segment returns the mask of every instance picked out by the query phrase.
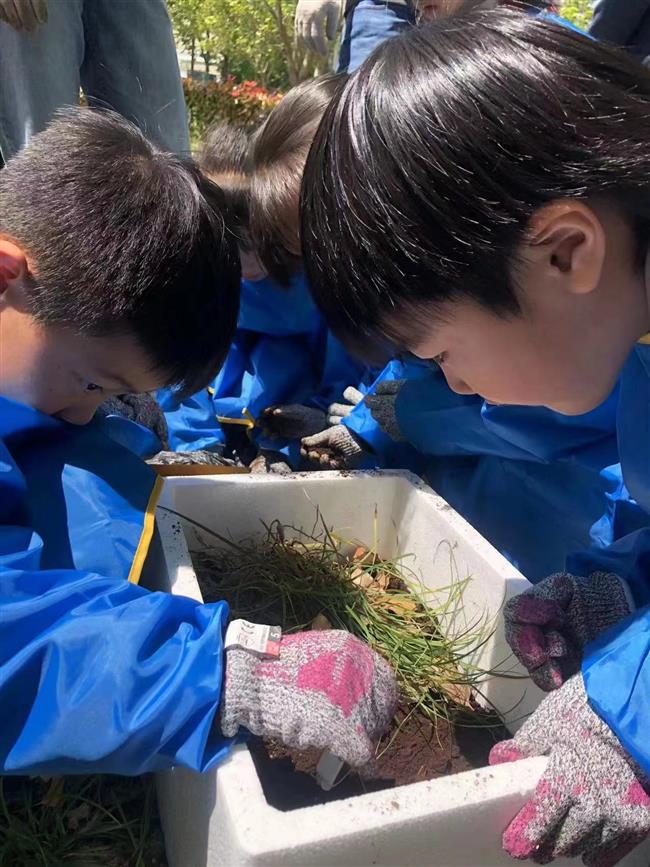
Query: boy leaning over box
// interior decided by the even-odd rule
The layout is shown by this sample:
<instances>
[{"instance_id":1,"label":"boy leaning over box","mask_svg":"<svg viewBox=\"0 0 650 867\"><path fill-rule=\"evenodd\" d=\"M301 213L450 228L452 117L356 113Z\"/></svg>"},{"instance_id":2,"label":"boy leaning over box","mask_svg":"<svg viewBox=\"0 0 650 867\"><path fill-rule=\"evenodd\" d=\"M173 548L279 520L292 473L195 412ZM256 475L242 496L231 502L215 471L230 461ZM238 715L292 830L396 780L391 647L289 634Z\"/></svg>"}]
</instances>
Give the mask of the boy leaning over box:
<instances>
[{"instance_id":1,"label":"boy leaning over box","mask_svg":"<svg viewBox=\"0 0 650 867\"><path fill-rule=\"evenodd\" d=\"M224 755L241 724L289 743L328 748L355 766L370 759L373 739L391 719L396 693L389 667L366 647L340 630L283 638L278 659L262 661L240 649L222 649L227 607L145 590L136 584L152 527L156 489L153 473L131 452L108 438L94 414L105 398L126 392L147 392L170 384L194 392L212 378L225 358L236 325L240 274L236 245L226 226L222 191L202 176L193 162L159 151L129 124L115 116L77 108L63 114L0 172L0 773L139 773L178 764L204 771Z\"/></svg>"},{"instance_id":2,"label":"boy leaning over box","mask_svg":"<svg viewBox=\"0 0 650 867\"><path fill-rule=\"evenodd\" d=\"M549 761L534 794L504 832L504 846L515 857L546 864L556 857L581 855L588 867L611 867L650 833L650 753L647 733L650 710L650 462L650 226L648 210L650 74L630 57L549 20L495 12L444 21L383 44L330 105L304 171L302 230L306 269L315 299L335 334L361 342L384 341L439 365L451 389L459 395L480 394L489 404L546 407L566 417L594 411L618 383L617 436L623 479L639 509L621 520L616 541L605 549L586 549L570 557L567 572L550 576L505 606L506 638L533 678L551 693L512 740L494 747L493 764L544 754Z\"/></svg>"}]
</instances>

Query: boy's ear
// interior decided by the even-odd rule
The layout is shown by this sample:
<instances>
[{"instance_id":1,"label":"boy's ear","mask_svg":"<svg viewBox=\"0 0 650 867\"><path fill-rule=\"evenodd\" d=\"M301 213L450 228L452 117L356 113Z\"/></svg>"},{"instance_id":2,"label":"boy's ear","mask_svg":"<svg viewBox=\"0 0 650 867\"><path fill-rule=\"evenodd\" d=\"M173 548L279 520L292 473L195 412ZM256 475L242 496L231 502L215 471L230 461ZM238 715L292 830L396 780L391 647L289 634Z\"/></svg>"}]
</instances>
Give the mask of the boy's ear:
<instances>
[{"instance_id":1,"label":"boy's ear","mask_svg":"<svg viewBox=\"0 0 650 867\"><path fill-rule=\"evenodd\" d=\"M593 210L578 200L569 200L561 202L553 202L539 209L533 216L529 224L527 236L528 252L535 261L535 265L546 269L554 276L562 279L567 290L575 294L585 294L594 290L599 284L605 258L606 240L603 226Z\"/></svg>"},{"instance_id":2,"label":"boy's ear","mask_svg":"<svg viewBox=\"0 0 650 867\"><path fill-rule=\"evenodd\" d=\"M22 308L24 299L22 290L23 280L29 273L29 268L25 252L13 241L0 237L0 304L4 302L14 307Z\"/></svg>"}]
</instances>

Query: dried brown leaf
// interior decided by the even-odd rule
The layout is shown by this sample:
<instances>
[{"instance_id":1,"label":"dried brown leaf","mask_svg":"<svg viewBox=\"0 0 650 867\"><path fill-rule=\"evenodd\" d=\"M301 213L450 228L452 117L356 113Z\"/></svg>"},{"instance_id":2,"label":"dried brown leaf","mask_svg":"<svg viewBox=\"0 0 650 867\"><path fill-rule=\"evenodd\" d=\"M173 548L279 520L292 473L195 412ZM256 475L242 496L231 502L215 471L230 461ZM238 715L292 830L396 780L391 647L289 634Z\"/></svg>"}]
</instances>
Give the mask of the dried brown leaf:
<instances>
[{"instance_id":1,"label":"dried brown leaf","mask_svg":"<svg viewBox=\"0 0 650 867\"><path fill-rule=\"evenodd\" d=\"M374 578L373 582L379 590L384 591L388 589L390 584L391 578L389 574L381 570Z\"/></svg>"},{"instance_id":2,"label":"dried brown leaf","mask_svg":"<svg viewBox=\"0 0 650 867\"><path fill-rule=\"evenodd\" d=\"M374 583L372 576L365 570L359 567L354 569L350 576L352 582L363 589L368 589L372 587Z\"/></svg>"},{"instance_id":3,"label":"dried brown leaf","mask_svg":"<svg viewBox=\"0 0 650 867\"><path fill-rule=\"evenodd\" d=\"M66 813L66 823L69 830L74 831L78 830L81 823L89 818L90 814L90 804L84 803Z\"/></svg>"},{"instance_id":4,"label":"dried brown leaf","mask_svg":"<svg viewBox=\"0 0 650 867\"><path fill-rule=\"evenodd\" d=\"M388 594L377 599L377 602L390 611L396 614L407 614L417 610L417 603L402 597L395 597Z\"/></svg>"},{"instance_id":5,"label":"dried brown leaf","mask_svg":"<svg viewBox=\"0 0 650 867\"><path fill-rule=\"evenodd\" d=\"M56 808L62 805L64 801L64 794L65 778L61 776L50 777L49 785L42 802L43 806Z\"/></svg>"},{"instance_id":6,"label":"dried brown leaf","mask_svg":"<svg viewBox=\"0 0 650 867\"><path fill-rule=\"evenodd\" d=\"M313 620L311 624L311 631L322 631L331 630L333 627L329 620L323 613L319 613Z\"/></svg>"},{"instance_id":7,"label":"dried brown leaf","mask_svg":"<svg viewBox=\"0 0 650 867\"><path fill-rule=\"evenodd\" d=\"M355 550L350 558L352 562L356 562L365 559L370 551L366 547L362 546L358 546Z\"/></svg>"}]
</instances>

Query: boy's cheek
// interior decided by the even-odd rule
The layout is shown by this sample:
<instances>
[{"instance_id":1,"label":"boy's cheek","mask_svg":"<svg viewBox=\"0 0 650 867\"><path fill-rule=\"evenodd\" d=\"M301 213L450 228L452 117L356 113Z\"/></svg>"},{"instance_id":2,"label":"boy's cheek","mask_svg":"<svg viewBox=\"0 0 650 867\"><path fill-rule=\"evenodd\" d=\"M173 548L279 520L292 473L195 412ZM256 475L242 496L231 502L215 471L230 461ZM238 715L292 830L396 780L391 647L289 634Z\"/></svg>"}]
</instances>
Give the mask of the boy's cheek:
<instances>
[{"instance_id":1,"label":"boy's cheek","mask_svg":"<svg viewBox=\"0 0 650 867\"><path fill-rule=\"evenodd\" d=\"M0 395L38 410L48 415L57 415L73 402L70 394L64 395L57 387L57 375L55 370L50 370L48 374L39 366L30 367L26 365L23 370L9 369L0 370Z\"/></svg>"}]
</instances>

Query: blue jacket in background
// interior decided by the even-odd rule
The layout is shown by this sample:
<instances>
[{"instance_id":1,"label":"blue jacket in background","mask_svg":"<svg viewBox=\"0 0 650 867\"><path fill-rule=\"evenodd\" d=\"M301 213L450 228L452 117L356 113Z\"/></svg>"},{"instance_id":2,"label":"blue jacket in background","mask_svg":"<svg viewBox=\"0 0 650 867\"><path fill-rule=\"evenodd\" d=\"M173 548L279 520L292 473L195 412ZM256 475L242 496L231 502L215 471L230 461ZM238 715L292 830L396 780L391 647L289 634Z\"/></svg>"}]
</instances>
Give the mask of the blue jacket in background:
<instances>
[{"instance_id":1,"label":"blue jacket in background","mask_svg":"<svg viewBox=\"0 0 650 867\"><path fill-rule=\"evenodd\" d=\"M567 556L576 549L592 546L605 547L617 539L619 507L624 502L636 521L640 511L631 501L620 475L616 434L618 394L617 390L601 407L582 417L566 417L543 408L489 405L476 395L464 396L452 392L438 367L414 359L391 362L378 378L404 380L395 403L396 419L404 441L395 443L380 427L362 402L343 423L365 441L372 454L368 465L409 469L418 473L533 582L564 567Z\"/></svg>"},{"instance_id":2,"label":"blue jacket in background","mask_svg":"<svg viewBox=\"0 0 650 867\"><path fill-rule=\"evenodd\" d=\"M145 590L137 584L152 532L158 486L154 472L137 456L105 435L97 426L76 427L0 397L0 699L0 774L141 773L178 765L203 771L226 753L229 743L213 729L222 686L222 635L228 613L225 604L202 605L190 599Z\"/></svg>"}]
</instances>

